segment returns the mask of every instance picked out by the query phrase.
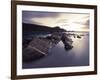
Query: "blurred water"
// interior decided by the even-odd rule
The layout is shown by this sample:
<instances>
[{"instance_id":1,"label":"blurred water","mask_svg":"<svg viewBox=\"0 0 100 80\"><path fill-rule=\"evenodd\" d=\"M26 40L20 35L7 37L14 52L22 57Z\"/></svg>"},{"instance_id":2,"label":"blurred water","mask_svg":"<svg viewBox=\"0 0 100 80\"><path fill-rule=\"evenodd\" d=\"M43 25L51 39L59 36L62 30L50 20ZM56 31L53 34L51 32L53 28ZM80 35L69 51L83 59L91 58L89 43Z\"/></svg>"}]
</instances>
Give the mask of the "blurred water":
<instances>
[{"instance_id":1,"label":"blurred water","mask_svg":"<svg viewBox=\"0 0 100 80\"><path fill-rule=\"evenodd\" d=\"M24 69L27 68L40 68L55 67L62 67L77 66L88 66L89 64L89 35L86 33L80 33L85 35L80 38L74 38L72 35L71 37L73 41L73 47L72 49L67 51L64 49L64 46L61 40L55 47L50 50L48 51L50 51L48 55L47 56L40 59L39 60L27 63L23 63L23 67Z\"/></svg>"}]
</instances>

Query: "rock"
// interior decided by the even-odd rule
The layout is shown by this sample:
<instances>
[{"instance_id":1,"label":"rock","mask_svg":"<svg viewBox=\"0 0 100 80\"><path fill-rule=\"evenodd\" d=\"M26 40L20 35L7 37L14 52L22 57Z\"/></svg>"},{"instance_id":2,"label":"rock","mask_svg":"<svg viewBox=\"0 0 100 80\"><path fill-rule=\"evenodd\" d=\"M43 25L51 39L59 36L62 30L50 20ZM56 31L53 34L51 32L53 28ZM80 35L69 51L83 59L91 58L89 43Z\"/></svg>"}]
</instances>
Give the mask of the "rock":
<instances>
[{"instance_id":1,"label":"rock","mask_svg":"<svg viewBox=\"0 0 100 80\"><path fill-rule=\"evenodd\" d=\"M25 62L34 61L32 60L37 60L48 55L49 51L49 49L54 47L56 45L62 40L62 41L64 45L66 50L73 48L72 43L73 43L72 39L70 39L66 33L62 33L64 34L56 32L54 33L50 36L48 36L45 38L40 37L42 38L37 37L39 38L34 38L29 42L28 43L26 47L23 47L23 53L22 51L23 55L23 61ZM27 41L26 42L27 44Z\"/></svg>"},{"instance_id":2,"label":"rock","mask_svg":"<svg viewBox=\"0 0 100 80\"><path fill-rule=\"evenodd\" d=\"M23 48L23 61L26 62L36 60L43 57L44 55L45 57L48 53L50 48L54 47L56 44L59 44L57 43L61 40L59 38L61 37L52 35L51 39L50 37L44 38L36 38L32 39L32 40L28 45L28 46Z\"/></svg>"},{"instance_id":3,"label":"rock","mask_svg":"<svg viewBox=\"0 0 100 80\"><path fill-rule=\"evenodd\" d=\"M45 54L42 54L38 51L37 50L32 48L28 46L27 48L23 49L23 62L28 62L42 58L44 55Z\"/></svg>"},{"instance_id":4,"label":"rock","mask_svg":"<svg viewBox=\"0 0 100 80\"><path fill-rule=\"evenodd\" d=\"M66 50L71 49L73 48L72 44L73 42L71 38L70 39L66 33L65 33L63 34L61 39L64 44Z\"/></svg>"},{"instance_id":5,"label":"rock","mask_svg":"<svg viewBox=\"0 0 100 80\"><path fill-rule=\"evenodd\" d=\"M23 48L23 61L27 62L28 61L36 60L42 57L47 55L49 47L51 46L49 46L50 44L50 40L44 39L40 38L42 39L36 38L34 38L28 45L26 48Z\"/></svg>"},{"instance_id":6,"label":"rock","mask_svg":"<svg viewBox=\"0 0 100 80\"><path fill-rule=\"evenodd\" d=\"M81 38L81 36L77 35L77 38Z\"/></svg>"}]
</instances>

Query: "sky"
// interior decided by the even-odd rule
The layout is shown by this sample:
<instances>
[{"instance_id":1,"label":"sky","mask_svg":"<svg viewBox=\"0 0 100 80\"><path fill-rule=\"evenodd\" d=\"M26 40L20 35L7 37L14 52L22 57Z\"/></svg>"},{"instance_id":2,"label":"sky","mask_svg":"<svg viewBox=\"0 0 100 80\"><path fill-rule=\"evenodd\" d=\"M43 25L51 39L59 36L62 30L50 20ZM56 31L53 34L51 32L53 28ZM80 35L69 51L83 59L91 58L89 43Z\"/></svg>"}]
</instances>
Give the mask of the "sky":
<instances>
[{"instance_id":1,"label":"sky","mask_svg":"<svg viewBox=\"0 0 100 80\"><path fill-rule=\"evenodd\" d=\"M54 27L59 26L59 27L67 30L80 31L89 31L89 14L81 13L75 13L61 12L46 12L32 11L22 11L22 22L25 23L35 24L49 26L50 27Z\"/></svg>"}]
</instances>

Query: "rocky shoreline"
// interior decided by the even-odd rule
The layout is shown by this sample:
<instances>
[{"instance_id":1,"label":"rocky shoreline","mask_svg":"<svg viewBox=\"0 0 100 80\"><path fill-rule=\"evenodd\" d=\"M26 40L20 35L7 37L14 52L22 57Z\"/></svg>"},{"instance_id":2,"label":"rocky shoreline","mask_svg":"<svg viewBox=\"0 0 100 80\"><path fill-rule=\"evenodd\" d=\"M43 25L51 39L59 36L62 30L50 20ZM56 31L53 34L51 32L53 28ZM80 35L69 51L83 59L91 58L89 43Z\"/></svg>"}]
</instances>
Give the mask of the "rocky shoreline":
<instances>
[{"instance_id":1,"label":"rocky shoreline","mask_svg":"<svg viewBox=\"0 0 100 80\"><path fill-rule=\"evenodd\" d=\"M52 36L48 36L44 38L42 37L37 37L39 38L36 37L32 38L32 40L27 41L27 39L25 43L23 43L23 60L24 62L28 62L31 61L36 60L43 57L48 55L49 51L49 49L55 47L55 45L56 45L61 41L62 41L66 50L72 49L73 48L72 44L73 42L71 38L65 33L57 32L55 32L50 35Z\"/></svg>"}]
</instances>

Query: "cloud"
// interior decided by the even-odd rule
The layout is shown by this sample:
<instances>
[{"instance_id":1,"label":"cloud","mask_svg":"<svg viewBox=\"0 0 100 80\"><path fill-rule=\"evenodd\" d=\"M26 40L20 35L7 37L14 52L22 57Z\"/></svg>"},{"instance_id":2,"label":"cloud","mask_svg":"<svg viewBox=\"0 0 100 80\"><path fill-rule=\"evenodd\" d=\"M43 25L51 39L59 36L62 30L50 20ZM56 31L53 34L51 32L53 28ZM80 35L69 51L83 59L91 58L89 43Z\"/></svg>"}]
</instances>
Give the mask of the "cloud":
<instances>
[{"instance_id":1,"label":"cloud","mask_svg":"<svg viewBox=\"0 0 100 80\"><path fill-rule=\"evenodd\" d=\"M89 25L89 20L88 20L84 22L75 22L73 23L84 25Z\"/></svg>"},{"instance_id":2,"label":"cloud","mask_svg":"<svg viewBox=\"0 0 100 80\"><path fill-rule=\"evenodd\" d=\"M22 22L26 22L24 23L28 22L26 23L32 23L31 19L36 18L55 18L59 16L59 13L55 12L46 12L34 11L22 11Z\"/></svg>"},{"instance_id":3,"label":"cloud","mask_svg":"<svg viewBox=\"0 0 100 80\"><path fill-rule=\"evenodd\" d=\"M22 14L22 22L27 23L35 24L48 26L52 27L59 26L62 28L66 29L70 28L68 29L77 29L81 30L83 29L86 30L84 29L89 29L89 14L86 14L82 13L84 14L80 13L82 14L78 13L74 13L60 12L48 12L40 11L42 12L38 11L23 11Z\"/></svg>"},{"instance_id":4,"label":"cloud","mask_svg":"<svg viewBox=\"0 0 100 80\"><path fill-rule=\"evenodd\" d=\"M82 17L81 19L75 21L74 23L86 26L90 26L89 25L90 20L89 22L89 16L84 16L86 17Z\"/></svg>"},{"instance_id":5,"label":"cloud","mask_svg":"<svg viewBox=\"0 0 100 80\"><path fill-rule=\"evenodd\" d=\"M33 17L40 17L38 18L43 17L56 17L60 14L56 12L46 12L34 11L22 11L23 18L24 17L30 18Z\"/></svg>"}]
</instances>

